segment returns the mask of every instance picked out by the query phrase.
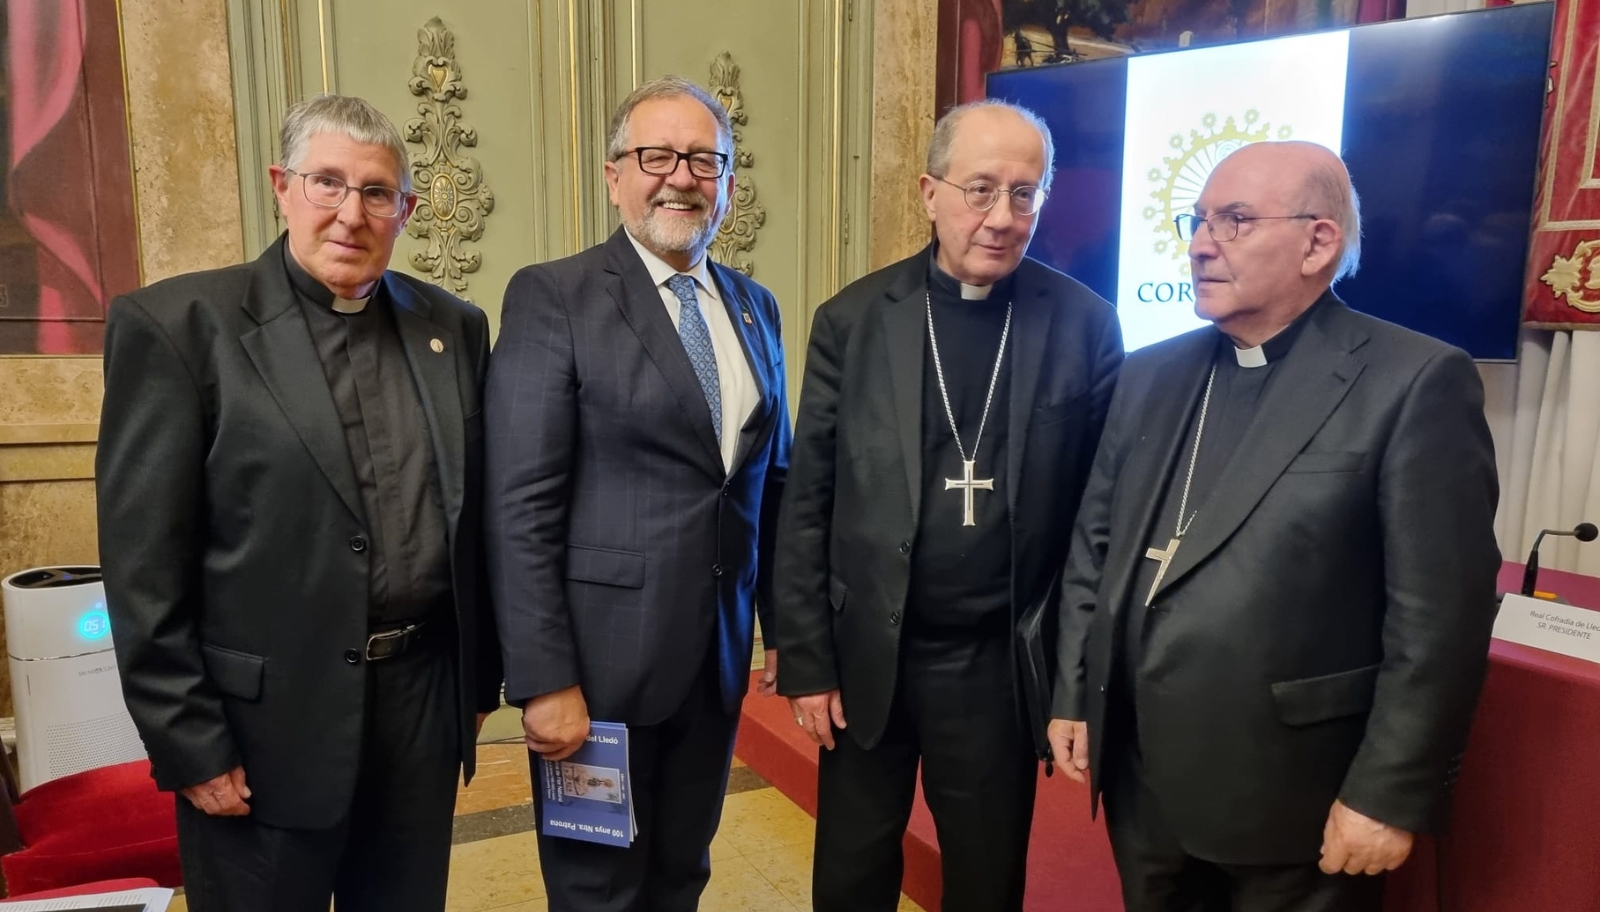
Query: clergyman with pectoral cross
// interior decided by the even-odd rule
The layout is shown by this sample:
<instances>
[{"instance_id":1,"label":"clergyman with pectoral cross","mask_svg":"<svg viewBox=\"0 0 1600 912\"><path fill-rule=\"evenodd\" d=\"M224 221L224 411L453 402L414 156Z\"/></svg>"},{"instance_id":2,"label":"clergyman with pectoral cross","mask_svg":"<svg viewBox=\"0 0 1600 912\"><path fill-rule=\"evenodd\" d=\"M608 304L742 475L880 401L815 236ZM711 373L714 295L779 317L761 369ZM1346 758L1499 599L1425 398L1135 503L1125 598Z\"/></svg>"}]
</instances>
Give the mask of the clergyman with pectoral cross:
<instances>
[{"instance_id":1,"label":"clergyman with pectoral cross","mask_svg":"<svg viewBox=\"0 0 1600 912\"><path fill-rule=\"evenodd\" d=\"M1464 351L1351 310L1330 288L1359 261L1360 210L1350 174L1332 150L1308 143L1261 143L1242 147L1214 167L1194 207L1174 227L1187 242L1198 315L1213 324L1129 354L1084 497L1062 583L1058 678L1049 732L1058 764L1075 780L1090 774L1091 808L1101 801L1128 912L1199 908L1246 912L1379 912L1385 873L1406 862L1416 833L1438 826L1466 742L1495 615L1497 477L1478 372Z\"/></svg>"},{"instance_id":2,"label":"clergyman with pectoral cross","mask_svg":"<svg viewBox=\"0 0 1600 912\"><path fill-rule=\"evenodd\" d=\"M1031 112L996 101L955 108L937 123L920 189L936 240L922 252L861 279L818 308L813 326L776 552L778 688L790 701L797 724L822 747L812 905L816 910L895 910L902 869L900 844L920 761L924 790L940 831L945 909L1020 910L1038 762L1049 753L1044 736L1051 672L1018 656L1054 657L1053 638L1039 630L1040 619L1054 620L1054 584L1123 353L1115 310L1083 285L1024 256L1051 188L1052 145L1047 127Z\"/></svg>"}]
</instances>

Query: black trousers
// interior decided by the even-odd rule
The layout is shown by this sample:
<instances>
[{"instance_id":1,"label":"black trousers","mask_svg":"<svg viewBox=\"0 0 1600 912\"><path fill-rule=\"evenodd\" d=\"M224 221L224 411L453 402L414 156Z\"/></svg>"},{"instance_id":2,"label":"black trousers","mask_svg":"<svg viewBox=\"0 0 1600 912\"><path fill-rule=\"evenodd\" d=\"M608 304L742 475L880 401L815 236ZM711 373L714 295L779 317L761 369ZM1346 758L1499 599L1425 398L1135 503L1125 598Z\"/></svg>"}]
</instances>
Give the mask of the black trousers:
<instances>
[{"instance_id":1,"label":"black trousers","mask_svg":"<svg viewBox=\"0 0 1600 912\"><path fill-rule=\"evenodd\" d=\"M913 805L919 758L926 802L934 818L942 858L943 912L1009 912L1022 909L1028 843L1038 767L1016 705L1010 629L1004 626L986 633L963 630L908 630L901 642L902 665L894 704L882 741L870 751L860 747L846 731L836 733L836 749L821 752L812 899L816 912L889 912L897 908L903 870L902 841Z\"/></svg>"},{"instance_id":2,"label":"black trousers","mask_svg":"<svg viewBox=\"0 0 1600 912\"><path fill-rule=\"evenodd\" d=\"M720 822L739 716L723 711L713 650L706 669L679 710L659 725L629 728L629 757L634 815L638 831L631 846L623 848L539 834L538 847L550 912L694 912L710 875L709 847ZM543 819L538 755L530 753L537 819Z\"/></svg>"},{"instance_id":3,"label":"black trousers","mask_svg":"<svg viewBox=\"0 0 1600 912\"><path fill-rule=\"evenodd\" d=\"M195 809L185 797L177 796L177 827L188 908L193 912L328 912L330 896L339 912L442 912L445 904L459 761L453 637L443 636L420 649L368 664L366 715L360 769L350 812L338 826L320 830L284 829L265 825L249 817L211 817Z\"/></svg>"},{"instance_id":4,"label":"black trousers","mask_svg":"<svg viewBox=\"0 0 1600 912\"><path fill-rule=\"evenodd\" d=\"M1156 797L1145 784L1137 748L1120 737L1105 753L1108 766L1103 800L1108 832L1120 878L1126 912L1381 912L1383 877L1323 874L1315 861L1297 865L1267 866L1214 863L1187 854L1178 837L1167 827Z\"/></svg>"}]
</instances>

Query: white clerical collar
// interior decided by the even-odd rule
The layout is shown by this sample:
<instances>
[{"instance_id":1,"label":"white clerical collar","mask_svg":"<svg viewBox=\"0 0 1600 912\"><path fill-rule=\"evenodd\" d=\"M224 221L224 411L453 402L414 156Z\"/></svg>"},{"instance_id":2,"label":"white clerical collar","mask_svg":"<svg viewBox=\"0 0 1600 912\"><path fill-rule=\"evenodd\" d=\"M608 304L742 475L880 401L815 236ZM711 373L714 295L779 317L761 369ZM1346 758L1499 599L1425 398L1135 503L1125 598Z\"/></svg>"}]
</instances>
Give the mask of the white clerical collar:
<instances>
[{"instance_id":1,"label":"white clerical collar","mask_svg":"<svg viewBox=\"0 0 1600 912\"><path fill-rule=\"evenodd\" d=\"M370 299L370 296L353 300L335 296L330 306L334 312L342 314L354 314L362 312L366 307Z\"/></svg>"},{"instance_id":2,"label":"white clerical collar","mask_svg":"<svg viewBox=\"0 0 1600 912\"><path fill-rule=\"evenodd\" d=\"M641 244L625 227L624 232L643 262L654 284L658 287L664 286L668 280L681 273ZM702 255L699 260L688 269L680 272L691 277L714 300L720 302L722 298L710 276L707 257Z\"/></svg>"},{"instance_id":3,"label":"white clerical collar","mask_svg":"<svg viewBox=\"0 0 1600 912\"><path fill-rule=\"evenodd\" d=\"M1247 369L1264 367L1268 365L1269 361L1263 347L1259 345L1249 348L1232 347L1239 366Z\"/></svg>"},{"instance_id":4,"label":"white clerical collar","mask_svg":"<svg viewBox=\"0 0 1600 912\"><path fill-rule=\"evenodd\" d=\"M1287 356L1315 306L1304 312L1291 323L1257 346L1242 349L1235 344L1229 344L1234 352L1237 364L1246 369L1262 368Z\"/></svg>"},{"instance_id":5,"label":"white clerical collar","mask_svg":"<svg viewBox=\"0 0 1600 912\"><path fill-rule=\"evenodd\" d=\"M961 297L964 300L984 300L988 298L992 292L994 287L993 285L981 286L970 285L965 283L960 283Z\"/></svg>"}]
</instances>

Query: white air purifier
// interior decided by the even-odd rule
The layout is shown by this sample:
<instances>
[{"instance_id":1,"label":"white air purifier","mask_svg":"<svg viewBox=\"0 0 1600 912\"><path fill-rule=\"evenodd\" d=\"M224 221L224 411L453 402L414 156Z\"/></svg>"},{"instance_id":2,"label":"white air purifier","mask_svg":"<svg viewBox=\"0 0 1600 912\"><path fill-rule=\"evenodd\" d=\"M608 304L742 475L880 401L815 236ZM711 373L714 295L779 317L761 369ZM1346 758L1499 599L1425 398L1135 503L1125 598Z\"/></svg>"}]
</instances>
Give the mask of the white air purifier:
<instances>
[{"instance_id":1,"label":"white air purifier","mask_svg":"<svg viewBox=\"0 0 1600 912\"><path fill-rule=\"evenodd\" d=\"M81 771L139 759L146 755L122 696L100 568L91 566L37 568L16 573L0 581L15 716L21 789L26 790L44 782Z\"/></svg>"}]
</instances>

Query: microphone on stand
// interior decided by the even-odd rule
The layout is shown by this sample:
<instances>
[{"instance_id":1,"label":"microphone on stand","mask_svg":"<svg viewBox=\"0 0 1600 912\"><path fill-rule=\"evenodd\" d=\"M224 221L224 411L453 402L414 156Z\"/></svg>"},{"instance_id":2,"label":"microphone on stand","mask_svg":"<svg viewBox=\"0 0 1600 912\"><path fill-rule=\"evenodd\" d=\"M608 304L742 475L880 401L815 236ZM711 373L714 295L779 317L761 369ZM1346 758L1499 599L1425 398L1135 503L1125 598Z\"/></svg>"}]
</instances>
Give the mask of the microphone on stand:
<instances>
[{"instance_id":1,"label":"microphone on stand","mask_svg":"<svg viewBox=\"0 0 1600 912\"><path fill-rule=\"evenodd\" d=\"M1536 538L1528 557L1522 583L1521 594L1530 597L1534 596L1539 566L1539 546L1546 535L1575 537L1581 542L1591 542L1600 537L1600 528L1593 523L1585 522L1568 531L1546 529L1541 531Z\"/></svg>"}]
</instances>

